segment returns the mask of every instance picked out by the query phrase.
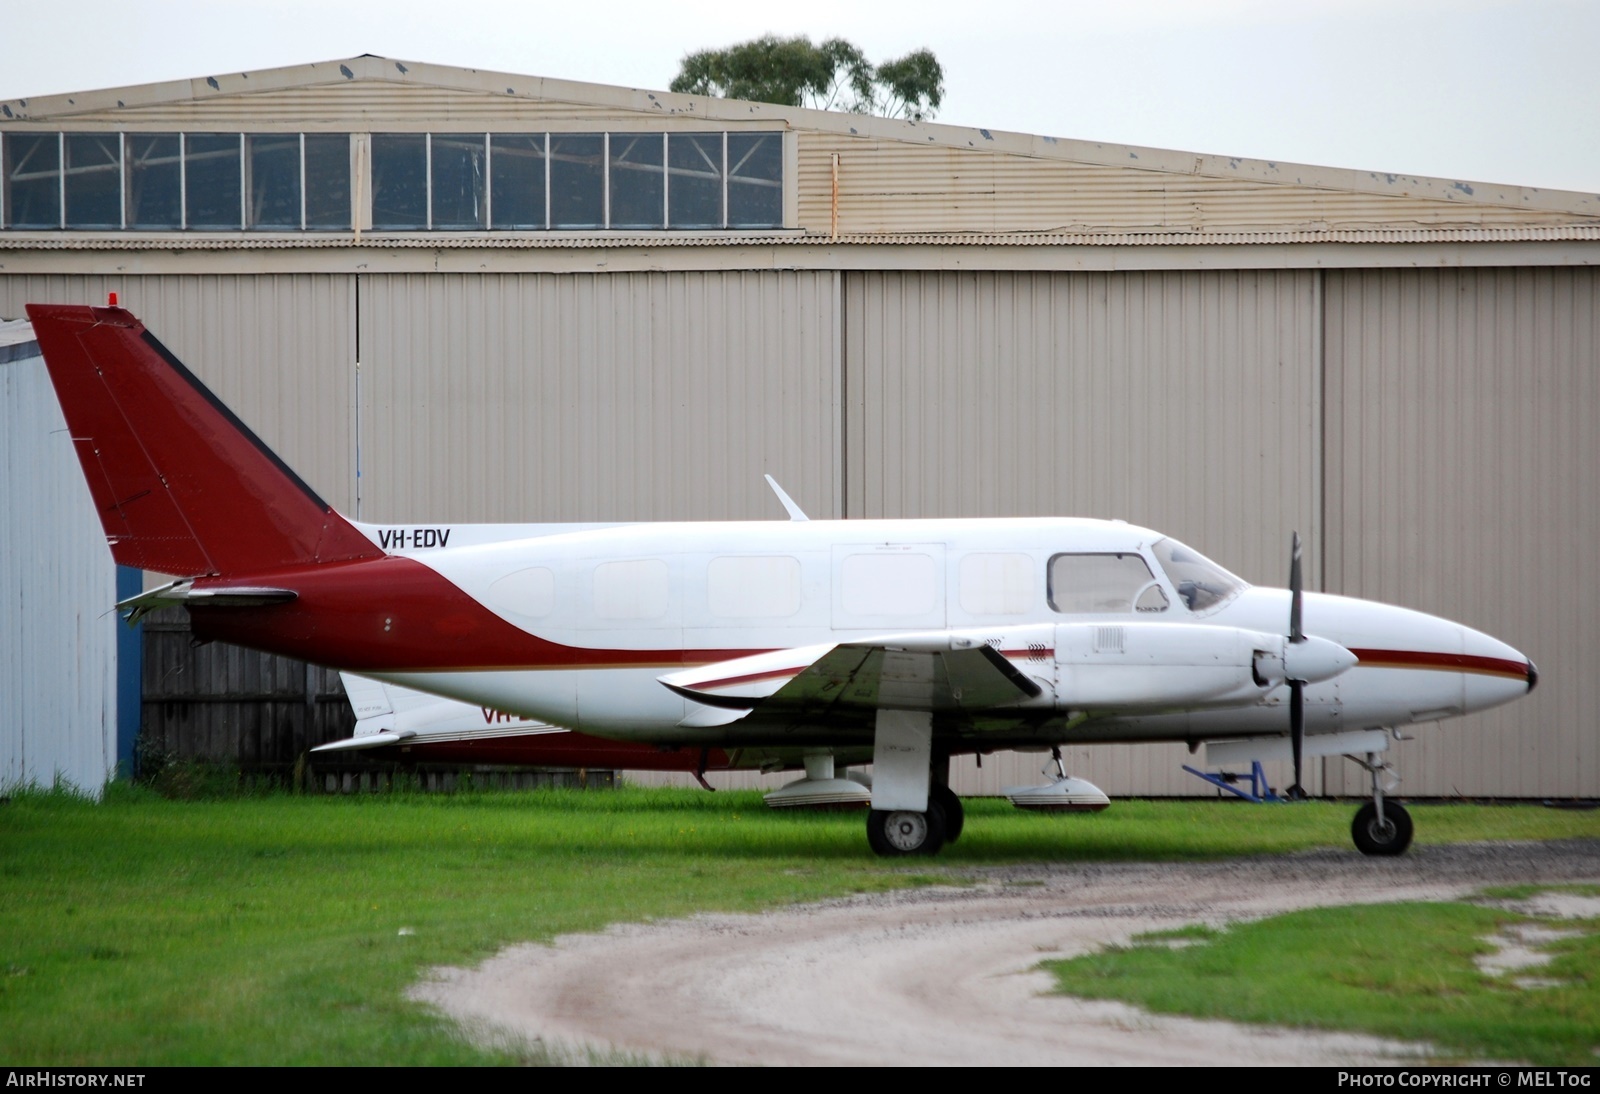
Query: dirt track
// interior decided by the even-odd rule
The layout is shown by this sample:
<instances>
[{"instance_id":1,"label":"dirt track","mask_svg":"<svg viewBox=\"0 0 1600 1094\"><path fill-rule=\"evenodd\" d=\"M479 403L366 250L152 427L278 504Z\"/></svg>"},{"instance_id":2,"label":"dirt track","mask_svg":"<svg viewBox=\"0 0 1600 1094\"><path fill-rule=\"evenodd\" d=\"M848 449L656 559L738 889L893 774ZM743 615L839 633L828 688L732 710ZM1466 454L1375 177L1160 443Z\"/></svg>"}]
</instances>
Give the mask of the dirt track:
<instances>
[{"instance_id":1,"label":"dirt track","mask_svg":"<svg viewBox=\"0 0 1600 1094\"><path fill-rule=\"evenodd\" d=\"M1418 847L1398 860L1367 859L1353 851L1326 851L1216 863L1064 865L959 870L977 886L904 891L746 916L706 916L559 938L553 946L519 945L470 970L441 970L411 994L440 1008L481 1040L537 1040L581 1060L585 1048L730 1064L915 1064L978 1065L1077 1064L1342 1064L1419 1062L1426 1047L1354 1036L1248 1029L1224 1023L1158 1018L1119 1004L1092 1003L1051 995L1052 980L1034 968L1043 958L1075 955L1153 928L1251 918L1306 906L1459 897L1502 883L1600 880L1600 840Z\"/></svg>"}]
</instances>

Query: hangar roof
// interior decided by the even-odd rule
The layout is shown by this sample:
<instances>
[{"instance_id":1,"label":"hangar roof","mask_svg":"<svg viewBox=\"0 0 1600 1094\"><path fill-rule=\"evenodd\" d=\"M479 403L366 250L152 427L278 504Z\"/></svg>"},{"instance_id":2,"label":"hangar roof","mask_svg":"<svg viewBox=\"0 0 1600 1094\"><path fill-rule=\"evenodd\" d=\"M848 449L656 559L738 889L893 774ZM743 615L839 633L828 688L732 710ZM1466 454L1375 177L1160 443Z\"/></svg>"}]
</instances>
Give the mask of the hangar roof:
<instances>
[{"instance_id":1,"label":"hangar roof","mask_svg":"<svg viewBox=\"0 0 1600 1094\"><path fill-rule=\"evenodd\" d=\"M955 244L1131 247L1206 244L1516 243L1600 240L1600 195L1229 157L882 118L365 57L121 88L0 102L0 137L55 131L74 133L394 133L779 132L785 136L782 225L762 231L382 232L384 247L535 248L829 244L834 246ZM355 232L160 233L161 249L348 248ZM152 233L10 230L0 236L4 249L149 249Z\"/></svg>"}]
</instances>

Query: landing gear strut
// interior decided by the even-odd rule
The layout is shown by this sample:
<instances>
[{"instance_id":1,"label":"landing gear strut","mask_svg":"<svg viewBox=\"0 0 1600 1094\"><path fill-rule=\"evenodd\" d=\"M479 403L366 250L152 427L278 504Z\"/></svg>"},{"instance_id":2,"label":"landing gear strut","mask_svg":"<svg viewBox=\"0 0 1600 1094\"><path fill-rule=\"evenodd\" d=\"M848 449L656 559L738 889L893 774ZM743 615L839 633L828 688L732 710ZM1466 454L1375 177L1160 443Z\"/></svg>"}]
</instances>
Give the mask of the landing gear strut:
<instances>
[{"instance_id":1,"label":"landing gear strut","mask_svg":"<svg viewBox=\"0 0 1600 1094\"><path fill-rule=\"evenodd\" d=\"M1386 800L1385 791L1398 785L1379 752L1367 752L1365 761L1354 756L1348 757L1368 771L1371 777L1373 801L1362 806L1355 815L1351 830L1354 844L1363 854L1378 856L1396 856L1406 851L1413 838L1413 823L1407 810L1398 801Z\"/></svg>"},{"instance_id":2,"label":"landing gear strut","mask_svg":"<svg viewBox=\"0 0 1600 1094\"><path fill-rule=\"evenodd\" d=\"M945 842L950 845L958 841L964 826L964 809L959 797L946 785L936 784L930 787L930 805L939 809L943 813L945 828Z\"/></svg>"}]
</instances>

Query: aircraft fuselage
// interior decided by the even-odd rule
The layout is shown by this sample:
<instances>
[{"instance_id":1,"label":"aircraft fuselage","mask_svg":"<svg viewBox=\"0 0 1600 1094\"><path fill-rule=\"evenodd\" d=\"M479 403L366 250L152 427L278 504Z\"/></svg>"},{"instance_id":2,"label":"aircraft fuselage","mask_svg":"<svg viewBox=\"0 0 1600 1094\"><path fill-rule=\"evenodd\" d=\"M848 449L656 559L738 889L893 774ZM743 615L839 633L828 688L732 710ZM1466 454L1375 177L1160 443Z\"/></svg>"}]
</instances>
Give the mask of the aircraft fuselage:
<instances>
[{"instance_id":1,"label":"aircraft fuselage","mask_svg":"<svg viewBox=\"0 0 1600 1094\"><path fill-rule=\"evenodd\" d=\"M1212 603L1201 604L1153 548L1164 536L1120 521L1045 519L675 523L603 526L357 525L388 557L218 579L215 584L293 589L295 601L247 608L191 608L198 635L281 652L602 736L677 745L754 746L873 738L872 719L784 720L741 719L721 725L693 725L697 702L662 685L664 674L768 653L889 636L945 634L994 647L1041 692L998 710L945 712L935 718L936 734L966 749L1081 741L1185 740L1284 732L1285 685L1263 687L1251 656L1285 631L1290 593L1232 581ZM1531 664L1512 647L1462 625L1390 605L1308 592L1304 631L1354 652L1355 666L1305 689L1307 733L1433 720L1507 702L1531 687ZM1056 589L1074 577L1095 588ZM778 662L765 670L779 680L788 666Z\"/></svg>"}]
</instances>

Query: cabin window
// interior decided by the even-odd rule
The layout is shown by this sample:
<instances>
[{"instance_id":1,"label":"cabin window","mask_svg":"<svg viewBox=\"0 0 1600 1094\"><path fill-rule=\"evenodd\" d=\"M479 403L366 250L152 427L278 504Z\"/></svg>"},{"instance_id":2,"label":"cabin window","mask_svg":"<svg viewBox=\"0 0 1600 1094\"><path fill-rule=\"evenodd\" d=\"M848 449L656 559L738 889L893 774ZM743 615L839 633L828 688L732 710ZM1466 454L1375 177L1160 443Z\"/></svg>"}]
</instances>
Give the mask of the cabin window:
<instances>
[{"instance_id":1,"label":"cabin window","mask_svg":"<svg viewBox=\"0 0 1600 1094\"><path fill-rule=\"evenodd\" d=\"M594 613L598 618L613 620L649 620L664 617L669 606L670 590L669 568L663 560L647 559L602 563L596 567L593 580Z\"/></svg>"},{"instance_id":2,"label":"cabin window","mask_svg":"<svg viewBox=\"0 0 1600 1094\"><path fill-rule=\"evenodd\" d=\"M962 559L959 572L961 608L969 615L983 616L1025 614L1035 607L1034 560L1025 553L970 553Z\"/></svg>"},{"instance_id":3,"label":"cabin window","mask_svg":"<svg viewBox=\"0 0 1600 1094\"><path fill-rule=\"evenodd\" d=\"M713 616L732 619L777 618L792 616L800 610L802 597L801 566L798 559L787 556L766 556L744 557L728 556L710 560L707 577L708 608Z\"/></svg>"},{"instance_id":4,"label":"cabin window","mask_svg":"<svg viewBox=\"0 0 1600 1094\"><path fill-rule=\"evenodd\" d=\"M555 607L555 578L552 570L544 567L534 567L518 571L500 578L491 585L488 591L488 599L491 606L511 614L534 618L539 618L549 615Z\"/></svg>"},{"instance_id":5,"label":"cabin window","mask_svg":"<svg viewBox=\"0 0 1600 1094\"><path fill-rule=\"evenodd\" d=\"M1050 559L1048 574L1048 600L1054 611L1067 614L1157 612L1167 610L1167 600L1145 560L1137 552L1058 554Z\"/></svg>"},{"instance_id":6,"label":"cabin window","mask_svg":"<svg viewBox=\"0 0 1600 1094\"><path fill-rule=\"evenodd\" d=\"M884 552L846 556L840 569L841 605L847 614L860 617L921 616L932 612L938 605L938 568L933 556L917 553Z\"/></svg>"}]
</instances>

